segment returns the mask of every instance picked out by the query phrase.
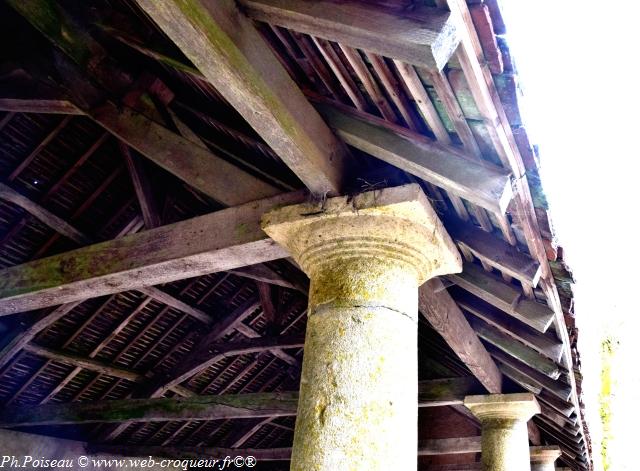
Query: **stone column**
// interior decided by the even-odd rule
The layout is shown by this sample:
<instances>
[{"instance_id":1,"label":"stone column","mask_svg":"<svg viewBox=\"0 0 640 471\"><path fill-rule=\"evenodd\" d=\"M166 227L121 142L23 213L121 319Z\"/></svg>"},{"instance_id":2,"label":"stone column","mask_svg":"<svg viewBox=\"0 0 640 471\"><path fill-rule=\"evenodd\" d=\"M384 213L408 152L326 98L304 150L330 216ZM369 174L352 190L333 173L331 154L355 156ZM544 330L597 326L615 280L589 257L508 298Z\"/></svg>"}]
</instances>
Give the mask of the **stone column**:
<instances>
[{"instance_id":1,"label":"stone column","mask_svg":"<svg viewBox=\"0 0 640 471\"><path fill-rule=\"evenodd\" d=\"M555 462L561 455L561 449L557 446L536 446L534 447L530 447L530 455L531 471L555 471Z\"/></svg>"},{"instance_id":2,"label":"stone column","mask_svg":"<svg viewBox=\"0 0 640 471\"><path fill-rule=\"evenodd\" d=\"M527 422L533 415L540 413L540 408L534 395L530 393L520 393L518 394L501 394L481 396L466 396L464 403L480 421L482 426L482 470L487 471L529 471L530 467Z\"/></svg>"},{"instance_id":3,"label":"stone column","mask_svg":"<svg viewBox=\"0 0 640 471\"><path fill-rule=\"evenodd\" d=\"M419 186L407 185L345 197L330 198L321 204L303 204L276 209L263 217L263 228L275 241L286 247L311 280L307 327L298 411L290 469L294 471L413 470L417 467L417 344L418 286L433 276L461 271L461 261L457 250Z\"/></svg>"}]
</instances>

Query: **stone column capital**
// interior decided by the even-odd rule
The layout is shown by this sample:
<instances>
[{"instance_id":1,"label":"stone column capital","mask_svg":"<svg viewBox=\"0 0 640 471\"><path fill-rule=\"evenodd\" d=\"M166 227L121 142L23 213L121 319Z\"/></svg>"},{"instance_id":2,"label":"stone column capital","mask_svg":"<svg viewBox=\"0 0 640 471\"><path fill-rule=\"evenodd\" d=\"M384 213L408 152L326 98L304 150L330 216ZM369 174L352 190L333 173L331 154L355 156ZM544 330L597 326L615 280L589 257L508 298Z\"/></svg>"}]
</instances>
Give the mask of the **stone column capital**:
<instances>
[{"instance_id":1,"label":"stone column capital","mask_svg":"<svg viewBox=\"0 0 640 471\"><path fill-rule=\"evenodd\" d=\"M467 396L464 401L465 406L482 422L493 420L491 419L522 421L526 422L532 417L540 412L540 407L534 395L530 393L518 393L514 394L503 394L483 395Z\"/></svg>"},{"instance_id":2,"label":"stone column capital","mask_svg":"<svg viewBox=\"0 0 640 471\"><path fill-rule=\"evenodd\" d=\"M296 261L311 278L338 259L343 263L356 259L376 259L383 263L399 264L412 269L418 285L435 276L458 272L462 270L460 254L418 184L409 185L365 192L352 197L346 196L330 198L322 202L298 204L272 210L264 215L262 221L263 230L274 240L289 250Z\"/></svg>"},{"instance_id":3,"label":"stone column capital","mask_svg":"<svg viewBox=\"0 0 640 471\"><path fill-rule=\"evenodd\" d=\"M530 447L530 459L532 467L532 470L538 470L542 471L547 470L555 470L555 462L561 455L561 451L560 446L553 446L536 446Z\"/></svg>"}]
</instances>

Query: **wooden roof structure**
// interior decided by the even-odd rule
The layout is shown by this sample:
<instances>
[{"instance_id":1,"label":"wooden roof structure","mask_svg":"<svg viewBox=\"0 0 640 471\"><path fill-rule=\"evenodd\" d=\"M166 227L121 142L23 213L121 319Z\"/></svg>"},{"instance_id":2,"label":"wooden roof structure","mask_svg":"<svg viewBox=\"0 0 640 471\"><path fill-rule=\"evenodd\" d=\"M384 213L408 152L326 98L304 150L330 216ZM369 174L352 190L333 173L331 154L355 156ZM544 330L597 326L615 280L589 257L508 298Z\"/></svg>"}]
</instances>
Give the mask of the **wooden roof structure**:
<instances>
[{"instance_id":1,"label":"wooden roof structure","mask_svg":"<svg viewBox=\"0 0 640 471\"><path fill-rule=\"evenodd\" d=\"M477 469L479 425L460 404L465 393L535 392L543 410L528 426L532 444L559 444L564 464L574 470L591 469L590 443L581 405L581 375L569 271L556 244L538 174L538 156L520 116L518 79L497 0L239 0L86 0L8 0L0 5L2 52L0 78L0 426L89 441L95 448L177 456L250 448L263 469L283 469L291 446L305 326L307 278L259 228L260 215L275 206L412 182L420 183L466 259L463 273L432 280L420 288L420 469Z\"/></svg>"}]
</instances>

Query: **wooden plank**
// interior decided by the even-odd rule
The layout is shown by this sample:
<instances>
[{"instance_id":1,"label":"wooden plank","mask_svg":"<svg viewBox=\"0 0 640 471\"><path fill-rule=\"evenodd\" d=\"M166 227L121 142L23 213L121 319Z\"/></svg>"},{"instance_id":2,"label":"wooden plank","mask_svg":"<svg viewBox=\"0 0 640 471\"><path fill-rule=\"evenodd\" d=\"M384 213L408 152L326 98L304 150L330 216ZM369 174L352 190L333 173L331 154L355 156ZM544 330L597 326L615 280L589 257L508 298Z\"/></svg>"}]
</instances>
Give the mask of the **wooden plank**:
<instances>
[{"instance_id":1,"label":"wooden plank","mask_svg":"<svg viewBox=\"0 0 640 471\"><path fill-rule=\"evenodd\" d=\"M463 273L448 275L449 279L459 286L528 325L539 332L544 333L554 319L554 312L547 306L528 299L523 299L522 292L514 286L506 283L497 277L472 264L465 263Z\"/></svg>"},{"instance_id":2,"label":"wooden plank","mask_svg":"<svg viewBox=\"0 0 640 471\"><path fill-rule=\"evenodd\" d=\"M189 140L165 128L132 109L109 102L93 109L88 113L91 118L121 140L153 162L198 190L227 206L234 206L259 199L277 195L280 190L231 164L207 149L194 144Z\"/></svg>"},{"instance_id":3,"label":"wooden plank","mask_svg":"<svg viewBox=\"0 0 640 471\"><path fill-rule=\"evenodd\" d=\"M419 288L419 309L433 327L444 339L461 360L471 371L487 390L491 393L500 393L502 389L502 377L497 367L487 352L461 311L446 290L442 288L441 281L436 278L430 280Z\"/></svg>"},{"instance_id":4,"label":"wooden plank","mask_svg":"<svg viewBox=\"0 0 640 471\"><path fill-rule=\"evenodd\" d=\"M418 456L449 455L453 454L478 453L481 451L481 436L474 436L472 437L453 438L441 439L434 439L420 440L418 448Z\"/></svg>"},{"instance_id":5,"label":"wooden plank","mask_svg":"<svg viewBox=\"0 0 640 471\"><path fill-rule=\"evenodd\" d=\"M459 42L455 22L450 13L441 9L418 6L408 11L393 11L372 5L353 1L335 2L320 0L311 2L299 0L241 0L241 4L246 12L251 18L327 39L406 62L434 69L441 70L448 61Z\"/></svg>"},{"instance_id":6,"label":"wooden plank","mask_svg":"<svg viewBox=\"0 0 640 471\"><path fill-rule=\"evenodd\" d=\"M176 309L206 324L214 324L214 318L210 315L199 309L193 307L171 295L153 286L149 286L137 290L158 301Z\"/></svg>"},{"instance_id":7,"label":"wooden plank","mask_svg":"<svg viewBox=\"0 0 640 471\"><path fill-rule=\"evenodd\" d=\"M301 192L294 192L219 211L170 225L131 235L5 269L0 271L0 314L4 315L149 286L231 269L286 257L288 253L266 236L260 227L260 218L267 211L278 206L303 202L306 196Z\"/></svg>"},{"instance_id":8,"label":"wooden plank","mask_svg":"<svg viewBox=\"0 0 640 471\"><path fill-rule=\"evenodd\" d=\"M224 97L247 121L312 192L318 194L338 194L342 186L343 166L347 156L346 149L334 136L281 65L250 20L239 12L234 2L230 0L202 3L197 0L173 1L137 0L138 4L175 43Z\"/></svg>"},{"instance_id":9,"label":"wooden plank","mask_svg":"<svg viewBox=\"0 0 640 471\"><path fill-rule=\"evenodd\" d=\"M336 108L323 105L317 105L319 109L330 125L346 143L446 190L493 212L504 213L512 195L509 173L497 167L462 157L460 151L418 135L401 134L391 129L381 120L354 112L349 114Z\"/></svg>"},{"instance_id":10,"label":"wooden plank","mask_svg":"<svg viewBox=\"0 0 640 471\"><path fill-rule=\"evenodd\" d=\"M0 183L0 199L11 203L21 208L43 223L59 233L81 245L85 245L91 243L91 239L61 218L52 213L38 204L33 202L29 199L7 185Z\"/></svg>"},{"instance_id":11,"label":"wooden plank","mask_svg":"<svg viewBox=\"0 0 640 471\"><path fill-rule=\"evenodd\" d=\"M526 254L492 234L468 224L451 225L450 233L459 245L463 246L479 259L504 273L517 279L524 283L536 288L542 272L539 263Z\"/></svg>"},{"instance_id":12,"label":"wooden plank","mask_svg":"<svg viewBox=\"0 0 640 471\"><path fill-rule=\"evenodd\" d=\"M557 379L560 375L560 370L557 364L553 361L541 355L536 351L494 328L482 320L475 318L469 318L469 322L479 337L484 340L538 371L553 379Z\"/></svg>"},{"instance_id":13,"label":"wooden plank","mask_svg":"<svg viewBox=\"0 0 640 471\"><path fill-rule=\"evenodd\" d=\"M305 275L303 280L292 279L290 280L281 275L270 268L263 264L255 265L235 268L227 271L235 275L263 282L273 285L296 290L307 295L309 284L308 280Z\"/></svg>"},{"instance_id":14,"label":"wooden plank","mask_svg":"<svg viewBox=\"0 0 640 471\"><path fill-rule=\"evenodd\" d=\"M507 333L535 350L557 362L561 360L562 354L563 346L561 341L554 338L555 334L541 334L527 325L508 315L491 305L459 288L449 290L456 302L461 308L502 331Z\"/></svg>"}]
</instances>

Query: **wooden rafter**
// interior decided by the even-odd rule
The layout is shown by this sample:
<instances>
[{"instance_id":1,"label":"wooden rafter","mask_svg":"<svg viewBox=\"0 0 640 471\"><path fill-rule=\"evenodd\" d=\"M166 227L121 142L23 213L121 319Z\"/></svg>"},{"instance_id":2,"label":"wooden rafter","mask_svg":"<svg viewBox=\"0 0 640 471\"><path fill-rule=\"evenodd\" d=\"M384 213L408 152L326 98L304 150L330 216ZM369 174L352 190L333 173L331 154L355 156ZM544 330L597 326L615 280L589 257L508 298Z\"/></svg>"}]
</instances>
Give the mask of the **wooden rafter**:
<instances>
[{"instance_id":1,"label":"wooden rafter","mask_svg":"<svg viewBox=\"0 0 640 471\"><path fill-rule=\"evenodd\" d=\"M183 2L169 1L160 3L150 0L136 0L139 5L178 46L235 109L242 115L304 183L313 192L318 194L339 193L342 185L344 160L346 156L346 150L333 135L280 64L251 22L237 11L235 4L229 0L218 1L213 9L197 0Z\"/></svg>"}]
</instances>

